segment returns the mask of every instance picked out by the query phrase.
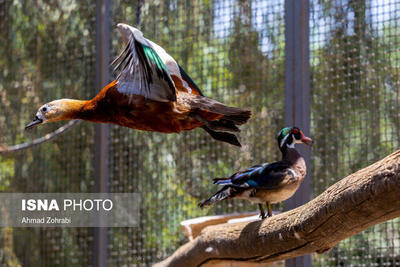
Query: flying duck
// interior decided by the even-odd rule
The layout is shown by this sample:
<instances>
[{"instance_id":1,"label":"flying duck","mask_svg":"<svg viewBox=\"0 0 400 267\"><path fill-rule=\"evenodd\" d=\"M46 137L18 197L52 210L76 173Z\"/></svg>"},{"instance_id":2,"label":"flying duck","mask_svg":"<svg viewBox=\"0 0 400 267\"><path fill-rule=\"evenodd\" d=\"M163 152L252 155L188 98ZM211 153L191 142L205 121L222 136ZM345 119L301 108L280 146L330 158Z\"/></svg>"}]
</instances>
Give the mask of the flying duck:
<instances>
[{"instance_id":1,"label":"flying duck","mask_svg":"<svg viewBox=\"0 0 400 267\"><path fill-rule=\"evenodd\" d=\"M141 31L131 26L122 23L117 25L126 45L123 51L111 64L115 67L114 71L119 71L117 78L101 90L99 94L90 100L61 99L52 101L40 107L33 121L25 127L28 129L40 124L65 120L79 119L99 123L111 123L130 128L147 131L152 131L164 133L178 133L182 131L188 131L201 126L212 138L238 146L241 144L235 135L229 132L239 132L238 126L247 122L251 115L251 111L227 106L215 100L205 97L198 87L178 63L160 46L144 37Z\"/></svg>"},{"instance_id":2,"label":"flying duck","mask_svg":"<svg viewBox=\"0 0 400 267\"><path fill-rule=\"evenodd\" d=\"M295 143L300 143L308 145L312 145L312 140L304 135L302 131L296 127L288 127L281 130L277 136L278 145L282 154L282 160L272 163L265 163L260 165L256 165L244 170L238 172L227 178L215 178L213 183L224 187L209 198L199 203L200 207L211 205L221 200L234 198L239 199L246 199L259 205L261 219L266 217L263 204L267 203L268 217L272 215L271 204L281 202L293 196L304 179L306 172L306 166L304 158L298 152L295 148Z\"/></svg>"}]
</instances>

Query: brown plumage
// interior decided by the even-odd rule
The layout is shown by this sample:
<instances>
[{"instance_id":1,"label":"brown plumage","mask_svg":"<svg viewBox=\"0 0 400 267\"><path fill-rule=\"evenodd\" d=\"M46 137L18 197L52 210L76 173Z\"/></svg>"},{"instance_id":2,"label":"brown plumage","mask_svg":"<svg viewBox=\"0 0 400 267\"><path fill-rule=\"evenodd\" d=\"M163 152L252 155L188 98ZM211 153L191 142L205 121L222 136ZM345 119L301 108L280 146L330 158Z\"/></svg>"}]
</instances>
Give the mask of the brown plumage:
<instances>
[{"instance_id":1,"label":"brown plumage","mask_svg":"<svg viewBox=\"0 0 400 267\"><path fill-rule=\"evenodd\" d=\"M241 146L235 135L227 132L239 132L237 125L245 124L251 116L251 111L227 106L219 102L203 96L200 90L179 65L160 47L149 40L145 39L137 29L124 24L117 25L127 40L127 47L115 61L117 68L121 68L121 72L117 79L102 89L100 93L92 99L87 101L82 100L64 99L56 100L43 105L38 111L34 120L26 128L30 128L38 124L63 120L78 119L94 122L109 123L140 130L167 133L177 133L201 127L205 130L215 139L239 146Z\"/></svg>"}]
</instances>

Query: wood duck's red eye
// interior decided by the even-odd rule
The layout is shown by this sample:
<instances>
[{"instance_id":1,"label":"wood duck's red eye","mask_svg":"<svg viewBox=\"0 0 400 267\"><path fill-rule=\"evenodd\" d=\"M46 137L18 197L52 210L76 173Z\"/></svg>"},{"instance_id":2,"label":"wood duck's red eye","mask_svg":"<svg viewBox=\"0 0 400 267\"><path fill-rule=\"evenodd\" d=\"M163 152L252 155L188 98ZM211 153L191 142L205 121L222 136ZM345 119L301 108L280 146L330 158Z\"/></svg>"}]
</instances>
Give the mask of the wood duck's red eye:
<instances>
[{"instance_id":1,"label":"wood duck's red eye","mask_svg":"<svg viewBox=\"0 0 400 267\"><path fill-rule=\"evenodd\" d=\"M292 132L294 136L297 140L300 140L301 138L301 132L298 128L294 128Z\"/></svg>"}]
</instances>

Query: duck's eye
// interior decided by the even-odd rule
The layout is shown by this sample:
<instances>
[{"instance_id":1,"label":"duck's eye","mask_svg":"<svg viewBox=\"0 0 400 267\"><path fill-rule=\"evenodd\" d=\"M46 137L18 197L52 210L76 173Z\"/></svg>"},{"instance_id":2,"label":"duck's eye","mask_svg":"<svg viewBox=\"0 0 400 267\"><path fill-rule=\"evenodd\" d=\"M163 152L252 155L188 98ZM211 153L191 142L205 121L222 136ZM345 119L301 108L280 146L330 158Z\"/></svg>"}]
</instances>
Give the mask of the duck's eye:
<instances>
[{"instance_id":1,"label":"duck's eye","mask_svg":"<svg viewBox=\"0 0 400 267\"><path fill-rule=\"evenodd\" d=\"M42 112L46 112L47 110L46 106L45 108L44 106L41 110Z\"/></svg>"}]
</instances>

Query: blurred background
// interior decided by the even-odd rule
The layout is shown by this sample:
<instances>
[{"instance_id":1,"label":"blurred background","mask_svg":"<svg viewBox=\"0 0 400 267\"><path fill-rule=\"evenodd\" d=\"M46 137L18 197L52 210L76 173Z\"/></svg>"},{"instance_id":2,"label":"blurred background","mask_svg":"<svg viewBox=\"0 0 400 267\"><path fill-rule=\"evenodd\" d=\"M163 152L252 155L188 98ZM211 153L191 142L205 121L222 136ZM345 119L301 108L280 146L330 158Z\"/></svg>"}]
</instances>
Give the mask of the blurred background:
<instances>
[{"instance_id":1,"label":"blurred background","mask_svg":"<svg viewBox=\"0 0 400 267\"><path fill-rule=\"evenodd\" d=\"M302 62L309 65L308 89L285 103L285 49L290 45L285 38L285 0L110 0L110 10L99 17L96 1L80 0L0 0L0 146L29 142L57 129L62 123L43 126L31 131L24 131L24 126L30 121L41 104L57 98L91 98L102 88L96 88L96 37L105 34L97 31L96 18L109 20L109 58L116 56L122 47L122 40L114 25L120 22L136 25L150 39L164 47L186 70L207 96L230 105L251 108L254 114L250 122L242 127L241 140L243 145L241 149L213 140L201 129L176 135L143 132L109 125L107 174L110 192L139 192L142 196L139 228L111 228L107 230L107 262L109 266L141 266L164 259L187 240L178 223L199 216L257 210L256 206L243 201L223 202L212 208L201 210L196 204L215 190L210 178L232 174L236 170L259 163L277 160L281 157L274 135L285 125L285 114L296 97L308 99L310 129L304 132L315 140L309 163L309 189L301 189L310 198L315 197L336 181L398 149L400 140L399 106L400 96L400 0L309 0L308 35L305 41L309 48L309 56ZM54 140L20 152L0 155L0 192L94 192L96 183L95 142L95 124L84 122ZM0 264L7 266L90 266L97 254L93 228L0 228ZM328 253L311 256L312 266L400 266L400 220L396 219L373 227L340 243ZM273 206L274 210L285 210L285 204Z\"/></svg>"}]
</instances>

